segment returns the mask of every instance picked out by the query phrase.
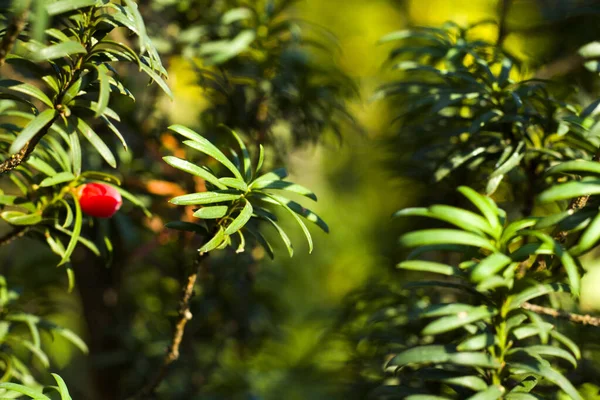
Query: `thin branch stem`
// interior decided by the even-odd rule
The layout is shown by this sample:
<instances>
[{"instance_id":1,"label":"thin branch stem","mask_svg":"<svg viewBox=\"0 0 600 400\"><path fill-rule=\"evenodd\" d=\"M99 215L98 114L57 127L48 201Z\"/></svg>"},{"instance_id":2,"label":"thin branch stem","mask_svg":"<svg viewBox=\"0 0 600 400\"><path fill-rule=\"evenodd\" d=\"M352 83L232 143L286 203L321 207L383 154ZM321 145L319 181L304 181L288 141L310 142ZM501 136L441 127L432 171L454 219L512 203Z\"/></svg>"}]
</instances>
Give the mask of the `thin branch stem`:
<instances>
[{"instance_id":1,"label":"thin branch stem","mask_svg":"<svg viewBox=\"0 0 600 400\"><path fill-rule=\"evenodd\" d=\"M580 55L576 53L560 58L549 63L539 68L535 75L535 78L540 79L550 79L559 76L565 75L574 71L581 67L585 63L586 59Z\"/></svg>"},{"instance_id":2,"label":"thin branch stem","mask_svg":"<svg viewBox=\"0 0 600 400\"><path fill-rule=\"evenodd\" d=\"M6 58L11 51L20 33L22 32L26 25L29 13L29 9L25 8L22 12L14 16L11 22L8 26L0 44L0 68L5 62Z\"/></svg>"},{"instance_id":3,"label":"thin branch stem","mask_svg":"<svg viewBox=\"0 0 600 400\"><path fill-rule=\"evenodd\" d=\"M34 150L36 146L42 138L44 136L47 134L50 128L55 122L58 118L58 114L44 126L30 141L26 143L24 147L18 152L9 156L6 160L0 163L0 175L12 171L24 162Z\"/></svg>"},{"instance_id":4,"label":"thin branch stem","mask_svg":"<svg viewBox=\"0 0 600 400\"><path fill-rule=\"evenodd\" d=\"M18 227L17 227L0 238L0 247L6 245L10 244L14 240L23 236L29 231L29 227L27 226L20 226Z\"/></svg>"},{"instance_id":5,"label":"thin branch stem","mask_svg":"<svg viewBox=\"0 0 600 400\"><path fill-rule=\"evenodd\" d=\"M600 317L595 317L588 314L583 315L569 312L562 310L558 310L551 308L525 302L521 306L521 308L534 312L534 313L548 316L559 319L565 319L572 322L584 325L588 325L593 326L600 327Z\"/></svg>"},{"instance_id":6,"label":"thin branch stem","mask_svg":"<svg viewBox=\"0 0 600 400\"><path fill-rule=\"evenodd\" d=\"M0 164L0 175L13 170L23 163L29 156L43 137L48 133L51 127L61 115L59 111L52 120L47 123L19 152L11 155ZM83 70L83 65L91 50L92 46L91 36L88 31L89 26L86 26L83 38L84 45L86 49L86 53L80 54L72 69L69 81L56 97L53 107L58 111L65 94L73 83L80 77ZM91 25L92 23L93 8L89 13L87 23Z\"/></svg>"},{"instance_id":7,"label":"thin branch stem","mask_svg":"<svg viewBox=\"0 0 600 400\"><path fill-rule=\"evenodd\" d=\"M500 9L499 16L499 22L498 35L496 43L497 46L501 47L508 33L507 26L507 19L510 8L512 4L512 0L500 0L499 5Z\"/></svg>"},{"instance_id":8,"label":"thin branch stem","mask_svg":"<svg viewBox=\"0 0 600 400\"><path fill-rule=\"evenodd\" d=\"M183 337L186 324L191 320L193 315L190 310L190 301L193 295L193 290L197 279L199 268L208 256L206 253L197 257L192 268L186 276L182 291L178 314L171 341L166 353L159 371L155 377L150 383L140 390L140 392L133 396L133 399L147 399L152 396L159 384L164 380L167 375L170 365L179 358L179 350Z\"/></svg>"}]
</instances>

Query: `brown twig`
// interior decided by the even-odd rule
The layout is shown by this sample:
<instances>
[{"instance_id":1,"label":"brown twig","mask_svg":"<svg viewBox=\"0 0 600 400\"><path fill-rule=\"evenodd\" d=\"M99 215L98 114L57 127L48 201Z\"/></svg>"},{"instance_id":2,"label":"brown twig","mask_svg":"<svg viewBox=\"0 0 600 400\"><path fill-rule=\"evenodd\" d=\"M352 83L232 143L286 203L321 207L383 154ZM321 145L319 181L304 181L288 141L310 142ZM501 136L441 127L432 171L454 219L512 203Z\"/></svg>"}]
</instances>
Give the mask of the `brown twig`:
<instances>
[{"instance_id":1,"label":"brown twig","mask_svg":"<svg viewBox=\"0 0 600 400\"><path fill-rule=\"evenodd\" d=\"M534 312L534 313L548 316L559 319L565 319L578 324L600 327L600 317L595 317L588 314L585 315L572 313L562 310L558 310L551 308L525 302L521 306L521 308Z\"/></svg>"},{"instance_id":2,"label":"brown twig","mask_svg":"<svg viewBox=\"0 0 600 400\"><path fill-rule=\"evenodd\" d=\"M507 24L507 19L510 8L512 4L512 0L501 0L499 4L500 9L499 14L499 22L498 35L496 45L500 47L503 43L508 33Z\"/></svg>"},{"instance_id":3,"label":"brown twig","mask_svg":"<svg viewBox=\"0 0 600 400\"><path fill-rule=\"evenodd\" d=\"M19 238L23 236L28 232L29 228L28 226L21 226L17 227L0 238L0 246L8 245L9 244L16 239Z\"/></svg>"},{"instance_id":4,"label":"brown twig","mask_svg":"<svg viewBox=\"0 0 600 400\"><path fill-rule=\"evenodd\" d=\"M14 16L11 22L8 26L0 44L0 67L4 64L6 58L12 49L20 33L24 29L28 19L29 9L25 8L22 12Z\"/></svg>"},{"instance_id":5,"label":"brown twig","mask_svg":"<svg viewBox=\"0 0 600 400\"><path fill-rule=\"evenodd\" d=\"M142 399L146 400L152 396L156 389L166 376L170 365L179 358L179 349L183 338L185 326L192 318L192 314L190 310L190 301L193 295L193 291L197 278L199 269L208 255L205 253L197 257L193 266L186 278L185 283L182 288L182 294L179 306L179 310L170 345L168 347L159 371L153 380L139 391L132 399Z\"/></svg>"},{"instance_id":6,"label":"brown twig","mask_svg":"<svg viewBox=\"0 0 600 400\"><path fill-rule=\"evenodd\" d=\"M575 53L565 57L555 60L546 65L539 68L534 77L537 79L549 79L553 78L557 76L565 75L574 71L581 67L585 63L586 59L580 55Z\"/></svg>"},{"instance_id":7,"label":"brown twig","mask_svg":"<svg viewBox=\"0 0 600 400\"><path fill-rule=\"evenodd\" d=\"M24 147L18 152L9 156L6 160L0 163L0 175L12 171L25 161L33 151L38 143L45 135L49 130L52 125L58 118L58 114L44 126L30 141L26 143Z\"/></svg>"}]
</instances>

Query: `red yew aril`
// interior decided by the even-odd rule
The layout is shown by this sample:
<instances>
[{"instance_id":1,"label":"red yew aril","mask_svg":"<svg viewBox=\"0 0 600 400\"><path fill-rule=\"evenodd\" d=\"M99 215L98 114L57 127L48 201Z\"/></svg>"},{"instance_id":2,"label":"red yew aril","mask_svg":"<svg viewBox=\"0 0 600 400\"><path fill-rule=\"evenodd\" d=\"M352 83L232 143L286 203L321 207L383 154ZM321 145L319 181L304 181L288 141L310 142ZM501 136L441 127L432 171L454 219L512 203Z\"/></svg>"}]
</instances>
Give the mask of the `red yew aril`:
<instances>
[{"instance_id":1,"label":"red yew aril","mask_svg":"<svg viewBox=\"0 0 600 400\"><path fill-rule=\"evenodd\" d=\"M90 183L79 186L77 192L82 211L86 214L94 217L103 218L110 218L118 211L122 204L122 198L119 192L112 186L100 183Z\"/></svg>"}]
</instances>

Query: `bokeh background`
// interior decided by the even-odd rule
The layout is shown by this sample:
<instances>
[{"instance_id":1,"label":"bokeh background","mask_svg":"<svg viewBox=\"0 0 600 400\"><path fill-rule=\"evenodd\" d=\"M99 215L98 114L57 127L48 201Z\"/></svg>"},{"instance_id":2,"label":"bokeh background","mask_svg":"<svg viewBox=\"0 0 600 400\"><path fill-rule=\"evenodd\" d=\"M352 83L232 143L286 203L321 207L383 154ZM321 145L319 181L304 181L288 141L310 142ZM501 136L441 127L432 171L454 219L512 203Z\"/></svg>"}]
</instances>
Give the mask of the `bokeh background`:
<instances>
[{"instance_id":1,"label":"bokeh background","mask_svg":"<svg viewBox=\"0 0 600 400\"><path fill-rule=\"evenodd\" d=\"M402 126L390 123L396 114L394 102L370 101L375 89L394 75L384 66L390 47L376 43L384 34L416 25L437 26L448 20L463 24L502 17L502 4L495 0L306 0L297 2L289 11L294 16L324 27L336 36L340 50L328 53L325 62L335 64L355 81L359 94L347 104L357 124L343 128L341 144L330 131L319 142L296 147L285 157L293 180L313 189L320 199L313 208L330 224L330 234L314 230L315 250L310 256L298 233L291 238L298 243L295 256L288 260L284 248L275 248L279 256L272 262L259 251L237 256L224 252L213 259L203 275L191 308L195 317L188 326L180 358L162 388L169 387L169 399L362 399L381 378L381 360L377 350L364 343L363 337L369 314L379 300L367 301L369 291L394 293L404 278L393 269L401 256L396 237L409 226L390 218L393 212L429 197L434 189L424 182L411 179L390 160L406 157L410 149L388 139L398 137ZM194 250L187 237L163 228L171 209L165 201L182 190L175 174L169 179L155 178L169 173L159 157L180 149L165 127L177 122L202 131L202 114L212 101L198 76L197 61L185 57L173 43L181 27L204 23L219 1L194 1L156 0L139 2L149 30L163 54L175 99L169 101L139 75L129 74L139 102L113 105L125 116L124 126L132 151L120 154L120 173L127 187L143 199L157 214L148 219L127 203L115 218L87 228L91 232L113 234L113 254L100 260L82 251L76 255L77 288L70 294L66 292L66 278L55 270L56 257L35 241L27 238L1 250L2 270L11 285L20 287L29 308L80 333L91 346L91 356L83 356L66 343L46 337L55 366L66 379L75 399L120 399L135 391L156 369L171 334L169 315L176 311L180 274ZM600 38L600 5L594 0L513 0L506 16L505 48L533 73L537 68L574 53L579 46ZM600 311L600 270L593 254L587 258L581 306L587 312ZM589 96L597 92L597 78L580 67L556 79L587 88ZM484 25L477 33L485 39L494 41L499 33L497 25ZM588 399L596 398L597 388L589 386Z\"/></svg>"}]
</instances>

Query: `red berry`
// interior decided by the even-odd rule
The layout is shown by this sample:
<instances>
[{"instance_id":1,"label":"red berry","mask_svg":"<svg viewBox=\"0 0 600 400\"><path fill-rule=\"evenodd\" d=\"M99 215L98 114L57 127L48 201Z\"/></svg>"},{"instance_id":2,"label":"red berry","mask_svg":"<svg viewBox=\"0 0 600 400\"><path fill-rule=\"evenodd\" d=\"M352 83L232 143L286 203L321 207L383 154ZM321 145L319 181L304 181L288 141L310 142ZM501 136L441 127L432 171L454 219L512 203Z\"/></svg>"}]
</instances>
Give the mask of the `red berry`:
<instances>
[{"instance_id":1,"label":"red berry","mask_svg":"<svg viewBox=\"0 0 600 400\"><path fill-rule=\"evenodd\" d=\"M118 211L122 204L122 198L119 192L113 187L105 184L97 183L88 183L80 186L77 192L82 211L91 216L101 218L110 218Z\"/></svg>"}]
</instances>

